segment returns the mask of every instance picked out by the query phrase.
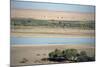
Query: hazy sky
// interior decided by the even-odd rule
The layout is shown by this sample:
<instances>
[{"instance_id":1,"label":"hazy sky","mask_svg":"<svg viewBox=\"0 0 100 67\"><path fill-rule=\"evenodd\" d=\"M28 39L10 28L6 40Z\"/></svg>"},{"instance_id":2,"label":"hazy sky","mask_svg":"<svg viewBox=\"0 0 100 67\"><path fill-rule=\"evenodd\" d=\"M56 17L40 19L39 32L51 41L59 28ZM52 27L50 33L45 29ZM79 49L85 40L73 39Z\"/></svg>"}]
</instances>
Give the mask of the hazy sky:
<instances>
[{"instance_id":1,"label":"hazy sky","mask_svg":"<svg viewBox=\"0 0 100 67\"><path fill-rule=\"evenodd\" d=\"M77 5L65 4L49 3L40 2L36 2L26 1L28 2L22 1L11 1L11 8L15 8L26 9L42 9L43 11L43 9L47 10L45 9L50 10L61 11L65 11L78 12L90 12L94 13L95 11L95 6L91 6L83 5L85 6L81 5Z\"/></svg>"}]
</instances>

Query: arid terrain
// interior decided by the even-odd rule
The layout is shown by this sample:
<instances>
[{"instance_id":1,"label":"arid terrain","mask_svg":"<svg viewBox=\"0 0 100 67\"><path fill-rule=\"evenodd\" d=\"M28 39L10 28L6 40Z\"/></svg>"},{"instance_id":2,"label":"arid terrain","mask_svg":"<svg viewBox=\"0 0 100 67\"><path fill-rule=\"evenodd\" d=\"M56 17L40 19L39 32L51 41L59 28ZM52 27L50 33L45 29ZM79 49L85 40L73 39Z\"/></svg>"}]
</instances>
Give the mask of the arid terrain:
<instances>
[{"instance_id":1,"label":"arid terrain","mask_svg":"<svg viewBox=\"0 0 100 67\"><path fill-rule=\"evenodd\" d=\"M11 46L11 65L15 65L13 66L18 65L30 65L43 64L58 63L60 62L46 61L42 61L43 58L48 58L48 53L56 49L60 49L61 50L65 49L69 49L73 48L78 50L79 52L84 50L85 51L86 51L89 56L94 56L95 54L95 50L94 45L90 46L92 45L64 45L60 44L62 45L36 45L38 46L34 45L32 47L32 45L30 46L26 45L22 45L18 46L19 45L13 46ZM20 62L23 61L24 58L28 59L27 60L27 62L23 63ZM65 62L67 62L66 60Z\"/></svg>"},{"instance_id":2,"label":"arid terrain","mask_svg":"<svg viewBox=\"0 0 100 67\"><path fill-rule=\"evenodd\" d=\"M11 17L14 18L29 18L36 19L40 19L44 20L42 19L49 20L61 20L74 21L83 21L94 20L95 18L94 13L89 13L75 12L68 12L60 11L56 11L42 10L36 10L22 9L15 9L11 10Z\"/></svg>"},{"instance_id":3,"label":"arid terrain","mask_svg":"<svg viewBox=\"0 0 100 67\"><path fill-rule=\"evenodd\" d=\"M25 38L26 36L26 40L28 38L62 38L89 38L91 40L89 41L90 43L92 38L93 39L95 39L95 14L90 12L91 13L84 12L80 12L56 11L45 10L39 9L41 10L31 9L17 9L13 8L12 10L11 8L11 38L15 37L16 38ZM85 51L89 57L94 57L95 55L95 47L94 40L93 41L91 45L91 43L87 44L88 43L84 44L50 44L30 44L12 44L11 42L11 64L12 66L29 65L45 64L58 63L64 63L62 62L57 62L46 60L45 61L42 59L47 58L49 58L48 54L56 49L64 50L65 49L76 49L79 51L77 52ZM69 61L65 61L63 62L69 63ZM88 41L84 40L85 41L87 42ZM94 61L94 58L93 59Z\"/></svg>"}]
</instances>

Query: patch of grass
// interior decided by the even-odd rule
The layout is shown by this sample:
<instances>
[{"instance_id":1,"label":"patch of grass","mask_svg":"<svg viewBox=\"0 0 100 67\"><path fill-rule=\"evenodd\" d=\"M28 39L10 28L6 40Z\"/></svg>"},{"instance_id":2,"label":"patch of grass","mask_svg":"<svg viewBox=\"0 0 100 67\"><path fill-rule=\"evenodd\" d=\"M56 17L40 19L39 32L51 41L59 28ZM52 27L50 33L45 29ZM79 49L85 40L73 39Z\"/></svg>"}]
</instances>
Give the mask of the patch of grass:
<instances>
[{"instance_id":1,"label":"patch of grass","mask_svg":"<svg viewBox=\"0 0 100 67\"><path fill-rule=\"evenodd\" d=\"M48 58L43 58L40 60L44 61L48 61Z\"/></svg>"},{"instance_id":2,"label":"patch of grass","mask_svg":"<svg viewBox=\"0 0 100 67\"><path fill-rule=\"evenodd\" d=\"M28 62L28 59L24 58L20 61L20 63L24 63Z\"/></svg>"},{"instance_id":3,"label":"patch of grass","mask_svg":"<svg viewBox=\"0 0 100 67\"><path fill-rule=\"evenodd\" d=\"M37 54L37 56L40 56L40 54Z\"/></svg>"}]
</instances>

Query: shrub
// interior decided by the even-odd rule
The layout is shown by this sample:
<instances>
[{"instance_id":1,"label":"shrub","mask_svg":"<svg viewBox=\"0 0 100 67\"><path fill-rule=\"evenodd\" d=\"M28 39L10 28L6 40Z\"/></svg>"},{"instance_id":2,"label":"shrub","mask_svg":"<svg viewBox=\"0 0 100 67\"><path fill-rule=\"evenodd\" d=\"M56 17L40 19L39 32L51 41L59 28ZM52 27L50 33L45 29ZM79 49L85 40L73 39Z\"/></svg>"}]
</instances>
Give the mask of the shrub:
<instances>
[{"instance_id":1,"label":"shrub","mask_svg":"<svg viewBox=\"0 0 100 67\"><path fill-rule=\"evenodd\" d=\"M49 52L49 56L50 60L54 60L59 61L68 60L72 61L70 60L76 60L77 56L78 53L76 49L68 49L61 51L57 49L56 50L50 53Z\"/></svg>"},{"instance_id":2,"label":"shrub","mask_svg":"<svg viewBox=\"0 0 100 67\"><path fill-rule=\"evenodd\" d=\"M49 53L49 60L54 61L66 61L64 60L75 62L82 62L95 61L95 57L89 57L86 52L87 51L81 51L79 54L78 51L75 49L66 49L62 51L57 49L54 51Z\"/></svg>"},{"instance_id":3,"label":"shrub","mask_svg":"<svg viewBox=\"0 0 100 67\"><path fill-rule=\"evenodd\" d=\"M68 60L76 60L78 52L76 49L65 49L67 50L63 50L63 52L62 52L64 57Z\"/></svg>"},{"instance_id":4,"label":"shrub","mask_svg":"<svg viewBox=\"0 0 100 67\"><path fill-rule=\"evenodd\" d=\"M81 51L80 54L82 56L87 56L87 55L86 51Z\"/></svg>"},{"instance_id":5,"label":"shrub","mask_svg":"<svg viewBox=\"0 0 100 67\"><path fill-rule=\"evenodd\" d=\"M81 51L77 59L78 62L84 62L88 61L88 57L86 51Z\"/></svg>"},{"instance_id":6,"label":"shrub","mask_svg":"<svg viewBox=\"0 0 100 67\"><path fill-rule=\"evenodd\" d=\"M64 58L62 54L62 51L58 49L56 49L56 50L50 53L49 54L49 59L55 61L60 61L64 60Z\"/></svg>"}]
</instances>

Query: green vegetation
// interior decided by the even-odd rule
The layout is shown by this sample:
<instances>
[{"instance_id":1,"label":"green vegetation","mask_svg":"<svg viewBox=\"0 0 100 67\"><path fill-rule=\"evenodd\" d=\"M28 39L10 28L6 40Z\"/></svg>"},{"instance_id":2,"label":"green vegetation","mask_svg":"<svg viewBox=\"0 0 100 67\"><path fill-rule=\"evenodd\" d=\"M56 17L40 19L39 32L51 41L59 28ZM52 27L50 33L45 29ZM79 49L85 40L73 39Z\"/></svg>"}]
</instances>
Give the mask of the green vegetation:
<instances>
[{"instance_id":1,"label":"green vegetation","mask_svg":"<svg viewBox=\"0 0 100 67\"><path fill-rule=\"evenodd\" d=\"M84 51L81 51L79 55L78 54L77 62L81 62L94 61L95 59L95 57L90 57L86 55L88 54Z\"/></svg>"},{"instance_id":2,"label":"green vegetation","mask_svg":"<svg viewBox=\"0 0 100 67\"><path fill-rule=\"evenodd\" d=\"M49 56L50 60L59 61L65 60L65 58L63 56L62 52L60 50L56 49L56 50L50 53L49 52Z\"/></svg>"},{"instance_id":3,"label":"green vegetation","mask_svg":"<svg viewBox=\"0 0 100 67\"><path fill-rule=\"evenodd\" d=\"M38 26L50 27L55 28L55 27L66 28L71 28L76 29L74 28L79 29L95 29L95 22L93 21L64 21L58 20L60 21L56 20L41 20L31 19L27 19L23 18L25 19L11 19L11 26L15 28L17 27L15 26L35 26L33 27Z\"/></svg>"},{"instance_id":4,"label":"green vegetation","mask_svg":"<svg viewBox=\"0 0 100 67\"><path fill-rule=\"evenodd\" d=\"M52 61L59 61L57 62L65 61L78 62L82 62L95 61L95 57L92 57L88 56L86 52L84 51L79 52L75 49L67 49L60 51L62 50L56 49L54 51L49 53L49 60Z\"/></svg>"},{"instance_id":5,"label":"green vegetation","mask_svg":"<svg viewBox=\"0 0 100 67\"><path fill-rule=\"evenodd\" d=\"M63 52L62 52L64 57L68 60L76 60L78 52L76 49L65 49L67 50L63 50Z\"/></svg>"}]
</instances>

